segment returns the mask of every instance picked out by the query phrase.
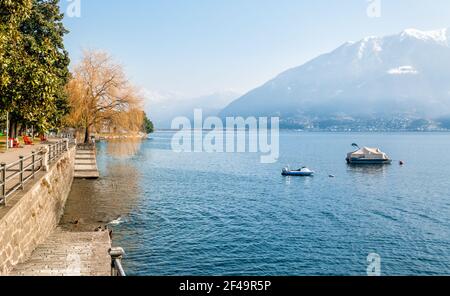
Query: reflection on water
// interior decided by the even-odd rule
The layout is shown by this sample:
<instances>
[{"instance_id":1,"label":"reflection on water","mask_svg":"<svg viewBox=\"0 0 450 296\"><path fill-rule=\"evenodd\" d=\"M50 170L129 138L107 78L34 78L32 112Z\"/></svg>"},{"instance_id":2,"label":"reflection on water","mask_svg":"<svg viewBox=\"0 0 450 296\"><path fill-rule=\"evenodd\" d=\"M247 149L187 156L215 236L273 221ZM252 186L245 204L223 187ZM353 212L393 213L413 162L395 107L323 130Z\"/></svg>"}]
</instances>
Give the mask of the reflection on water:
<instances>
[{"instance_id":1,"label":"reflection on water","mask_svg":"<svg viewBox=\"0 0 450 296\"><path fill-rule=\"evenodd\" d=\"M389 168L392 165L380 164L374 164L360 165L356 165L348 164L348 169L349 173L354 173L368 175L384 174Z\"/></svg>"},{"instance_id":2,"label":"reflection on water","mask_svg":"<svg viewBox=\"0 0 450 296\"><path fill-rule=\"evenodd\" d=\"M130 157L134 156L140 151L142 144L143 139L129 139L125 140L121 139L116 139L118 140L111 140L107 142L106 149L106 153L112 156L117 157Z\"/></svg>"},{"instance_id":3,"label":"reflection on water","mask_svg":"<svg viewBox=\"0 0 450 296\"><path fill-rule=\"evenodd\" d=\"M99 151L105 150L108 153L99 155L101 178L97 180L74 180L71 192L67 201L64 215L61 221L61 226L69 230L80 231L92 231L100 226L104 226L108 224L117 225L126 221L126 217L134 208L140 195L141 195L139 186L140 180L140 173L127 159L123 159L124 156L131 156L137 154L140 147L140 143L134 141L126 144L123 142L99 143L98 146ZM107 158L106 162L101 160Z\"/></svg>"}]
</instances>

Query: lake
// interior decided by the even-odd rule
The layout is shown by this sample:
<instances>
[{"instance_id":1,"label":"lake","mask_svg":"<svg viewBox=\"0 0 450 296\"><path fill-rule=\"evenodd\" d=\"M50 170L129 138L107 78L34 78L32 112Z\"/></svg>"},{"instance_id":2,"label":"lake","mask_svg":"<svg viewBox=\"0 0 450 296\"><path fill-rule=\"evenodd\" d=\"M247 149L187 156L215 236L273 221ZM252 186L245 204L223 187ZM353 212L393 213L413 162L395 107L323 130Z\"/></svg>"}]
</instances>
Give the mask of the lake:
<instances>
[{"instance_id":1,"label":"lake","mask_svg":"<svg viewBox=\"0 0 450 296\"><path fill-rule=\"evenodd\" d=\"M260 154L244 153L175 153L171 151L172 132L158 132L152 135L153 139L140 142L98 142L98 163L102 178L96 181L76 180L61 224L72 229L71 221L80 220L80 229L92 230L94 226L109 223L114 232L114 245L123 247L127 254L124 265L130 275L366 275L368 253L375 253L381 256L382 275L450 275L450 153L450 133L306 133L284 130L280 136L280 159L275 164L260 164ZM349 167L345 161L346 153L354 150L350 145L355 142L363 146L379 147L395 160L392 165L380 167ZM280 170L288 164L295 166L306 165L316 171L316 176L307 178L283 177ZM401 160L405 162L404 167L397 164Z\"/></svg>"}]
</instances>

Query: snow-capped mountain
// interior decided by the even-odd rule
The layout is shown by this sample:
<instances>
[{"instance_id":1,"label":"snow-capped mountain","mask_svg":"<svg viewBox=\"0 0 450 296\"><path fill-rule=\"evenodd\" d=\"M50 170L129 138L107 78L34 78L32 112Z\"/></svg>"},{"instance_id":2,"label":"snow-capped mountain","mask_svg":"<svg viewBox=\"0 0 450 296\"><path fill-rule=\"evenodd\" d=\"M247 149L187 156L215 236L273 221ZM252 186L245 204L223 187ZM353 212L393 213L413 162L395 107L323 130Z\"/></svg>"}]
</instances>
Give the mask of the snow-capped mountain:
<instances>
[{"instance_id":1,"label":"snow-capped mountain","mask_svg":"<svg viewBox=\"0 0 450 296\"><path fill-rule=\"evenodd\" d=\"M351 120L357 118L370 118L374 120L380 118L400 116L417 119L429 119L450 115L450 30L422 31L414 29L408 29L398 34L382 37L367 37L357 42L347 42L330 53L322 55L299 67L288 70L262 86L248 93L232 103L221 112L222 116L267 116L280 115L284 121L310 122L318 119L326 120L344 118Z\"/></svg>"}]
</instances>

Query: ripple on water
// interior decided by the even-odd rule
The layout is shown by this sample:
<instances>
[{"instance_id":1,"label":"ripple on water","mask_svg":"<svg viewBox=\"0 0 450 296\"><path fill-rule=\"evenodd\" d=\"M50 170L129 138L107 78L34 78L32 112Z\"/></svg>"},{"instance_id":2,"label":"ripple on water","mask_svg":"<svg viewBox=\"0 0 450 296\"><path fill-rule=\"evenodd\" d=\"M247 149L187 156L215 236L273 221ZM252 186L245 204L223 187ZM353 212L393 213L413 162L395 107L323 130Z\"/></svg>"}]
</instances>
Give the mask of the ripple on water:
<instances>
[{"instance_id":1,"label":"ripple on water","mask_svg":"<svg viewBox=\"0 0 450 296\"><path fill-rule=\"evenodd\" d=\"M98 164L103 176L99 181L75 181L61 224L74 228L72 222L78 219L88 230L101 222L111 223L114 230L114 244L124 247L127 253L124 264L130 274L169 275L364 275L366 271L366 256L374 251L382 256L383 274L401 275L450 274L450 205L447 198L450 186L444 177L450 174L450 166L436 166L432 155L439 155L441 164L450 162L450 156L441 153L441 147L450 147L450 137L424 134L342 134L281 132L280 162L273 164L260 164L258 154L177 154L170 151L171 133L156 133L152 141L128 144L114 143L98 143ZM353 141L370 146L380 146L395 159L404 159L408 165L371 168L348 167L343 160ZM285 178L280 176L280 169L287 164L295 165L300 163L310 166L317 172L315 178ZM425 182L419 177L424 170L430 173ZM330 173L338 177L329 179Z\"/></svg>"}]
</instances>

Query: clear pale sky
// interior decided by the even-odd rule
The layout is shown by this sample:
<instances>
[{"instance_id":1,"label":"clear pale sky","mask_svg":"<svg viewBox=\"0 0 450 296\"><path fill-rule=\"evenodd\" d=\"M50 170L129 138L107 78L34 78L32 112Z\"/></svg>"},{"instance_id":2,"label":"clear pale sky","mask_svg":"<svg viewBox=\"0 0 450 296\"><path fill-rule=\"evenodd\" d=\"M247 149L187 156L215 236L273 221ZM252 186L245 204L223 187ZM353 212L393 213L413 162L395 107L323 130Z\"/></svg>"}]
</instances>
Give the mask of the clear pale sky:
<instances>
[{"instance_id":1,"label":"clear pale sky","mask_svg":"<svg viewBox=\"0 0 450 296\"><path fill-rule=\"evenodd\" d=\"M65 24L71 32L66 38L66 45L74 63L78 61L83 48L106 50L125 66L127 72L135 84L152 91L176 92L189 96L194 96L229 90L244 93L260 85L286 69L298 66L322 53L330 51L347 41L355 41L369 35L384 35L397 33L409 27L426 30L450 27L450 0L381 0L381 18L370 18L366 11L370 3L365 0L156 0L81 0L81 18L65 18ZM70 1L61 0L61 5L64 11Z\"/></svg>"}]
</instances>

